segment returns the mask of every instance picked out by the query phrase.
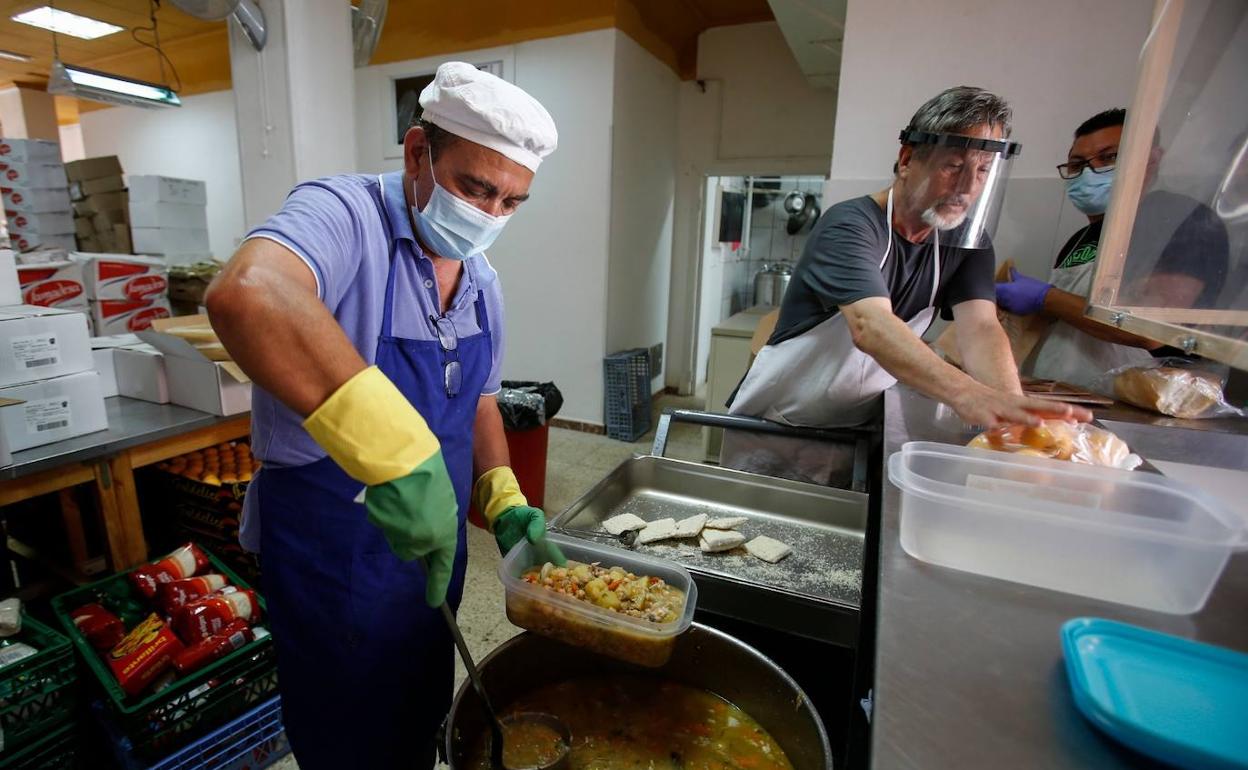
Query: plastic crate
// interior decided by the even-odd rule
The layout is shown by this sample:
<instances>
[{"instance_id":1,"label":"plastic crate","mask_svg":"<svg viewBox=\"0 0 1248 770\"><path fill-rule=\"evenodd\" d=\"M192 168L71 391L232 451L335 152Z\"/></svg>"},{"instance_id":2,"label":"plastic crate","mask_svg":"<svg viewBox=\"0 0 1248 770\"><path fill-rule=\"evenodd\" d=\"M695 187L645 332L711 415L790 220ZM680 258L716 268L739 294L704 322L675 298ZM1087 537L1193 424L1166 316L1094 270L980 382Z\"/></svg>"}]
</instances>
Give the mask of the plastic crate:
<instances>
[{"instance_id":1,"label":"plastic crate","mask_svg":"<svg viewBox=\"0 0 1248 770\"><path fill-rule=\"evenodd\" d=\"M76 724L69 723L57 728L39 740L12 754L0 759L0 770L75 770L82 766L79 756L79 739Z\"/></svg>"},{"instance_id":2,"label":"plastic crate","mask_svg":"<svg viewBox=\"0 0 1248 770\"><path fill-rule=\"evenodd\" d=\"M105 663L73 624L68 612L96 598L96 592L119 580L129 587L125 572L68 592L53 599L53 608L76 648L105 694L103 700L112 720L131 743L134 756L147 762L165 756L271 698L277 691L276 652L270 636L265 635L155 694L131 698L127 697ZM225 575L236 586L247 588L251 586L208 550L204 550L215 571ZM261 596L260 603L267 619L267 606Z\"/></svg>"},{"instance_id":3,"label":"plastic crate","mask_svg":"<svg viewBox=\"0 0 1248 770\"><path fill-rule=\"evenodd\" d=\"M133 756L130 741L120 733L107 717L102 702L94 702L92 707L109 738L119 767L123 770L259 770L270 765L290 752L290 746L283 727L280 695L275 697L178 751L154 763L143 762Z\"/></svg>"},{"instance_id":4,"label":"plastic crate","mask_svg":"<svg viewBox=\"0 0 1248 770\"><path fill-rule=\"evenodd\" d=\"M649 431L651 422L651 375L649 351L643 347L611 354L604 358L604 379L606 434L609 438L633 442Z\"/></svg>"},{"instance_id":5,"label":"plastic crate","mask_svg":"<svg viewBox=\"0 0 1248 770\"><path fill-rule=\"evenodd\" d=\"M77 696L78 675L71 643L65 636L29 616L23 615L23 626L17 640L37 649L37 653L0 670L0 761L7 759L22 747L45 735L51 727L71 720Z\"/></svg>"}]
</instances>

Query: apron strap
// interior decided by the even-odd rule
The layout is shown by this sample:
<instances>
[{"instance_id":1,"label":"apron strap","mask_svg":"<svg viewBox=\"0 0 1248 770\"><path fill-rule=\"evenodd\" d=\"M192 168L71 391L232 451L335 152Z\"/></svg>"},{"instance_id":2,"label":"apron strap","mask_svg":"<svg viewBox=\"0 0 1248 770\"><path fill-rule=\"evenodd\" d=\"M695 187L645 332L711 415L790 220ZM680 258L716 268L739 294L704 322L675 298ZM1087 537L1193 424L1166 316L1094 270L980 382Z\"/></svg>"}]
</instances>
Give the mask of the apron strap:
<instances>
[{"instance_id":1,"label":"apron strap","mask_svg":"<svg viewBox=\"0 0 1248 770\"><path fill-rule=\"evenodd\" d=\"M375 192L370 191L372 200L378 212L389 246L389 265L385 292L383 300L383 312L381 332L378 341L392 336L393 296L396 272L397 258L397 244L382 199L382 179L378 175L378 184Z\"/></svg>"},{"instance_id":2,"label":"apron strap","mask_svg":"<svg viewBox=\"0 0 1248 770\"><path fill-rule=\"evenodd\" d=\"M940 277L940 253L939 228L933 227L934 255L934 266L932 287L928 307L934 307L938 289ZM890 255L893 235L892 217L893 209L893 188L890 187L887 195L886 216L886 226L888 234L888 238L885 250L879 266L882 271Z\"/></svg>"}]
</instances>

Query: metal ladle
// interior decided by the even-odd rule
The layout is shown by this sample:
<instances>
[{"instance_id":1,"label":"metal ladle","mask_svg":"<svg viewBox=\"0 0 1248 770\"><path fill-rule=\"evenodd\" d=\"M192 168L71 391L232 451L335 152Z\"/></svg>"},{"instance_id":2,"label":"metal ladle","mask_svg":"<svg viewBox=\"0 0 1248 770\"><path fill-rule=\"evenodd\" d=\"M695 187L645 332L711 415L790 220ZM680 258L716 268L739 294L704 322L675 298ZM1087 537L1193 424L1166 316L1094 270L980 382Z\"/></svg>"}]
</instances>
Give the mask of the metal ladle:
<instances>
[{"instance_id":1,"label":"metal ladle","mask_svg":"<svg viewBox=\"0 0 1248 770\"><path fill-rule=\"evenodd\" d=\"M549 530L562 534L583 538L608 540L617 542L625 548L632 549L635 545L641 530L632 530L616 535L603 531L595 531L552 526Z\"/></svg>"}]
</instances>

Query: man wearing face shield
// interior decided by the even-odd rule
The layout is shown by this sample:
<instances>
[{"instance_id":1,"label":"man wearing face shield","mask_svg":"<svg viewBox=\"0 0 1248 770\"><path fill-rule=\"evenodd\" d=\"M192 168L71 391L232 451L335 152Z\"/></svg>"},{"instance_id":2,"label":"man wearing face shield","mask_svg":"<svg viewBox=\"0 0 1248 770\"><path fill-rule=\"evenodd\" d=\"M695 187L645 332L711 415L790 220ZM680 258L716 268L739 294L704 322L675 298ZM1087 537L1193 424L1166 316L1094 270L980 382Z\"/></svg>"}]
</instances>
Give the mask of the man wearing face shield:
<instances>
[{"instance_id":1,"label":"man wearing face shield","mask_svg":"<svg viewBox=\"0 0 1248 770\"><path fill-rule=\"evenodd\" d=\"M1092 388L1102 373L1125 366L1146 364L1156 355L1178 354L1177 350L1088 318L1084 313L1095 276L1099 240L1112 189L1126 116L1125 109L1110 109L1093 116L1076 128L1066 162L1057 167L1072 204L1088 218L1089 224L1074 233L1059 252L1047 283L1013 271L1011 281L996 284L997 301L1004 310L1020 315L1043 314L1055 320L1024 367L1034 376ZM1130 248L1133 255L1124 283L1124 303L1172 307L1213 307L1227 274L1229 244L1225 227L1211 208L1189 197L1164 190L1153 190L1162 153L1155 139L1149 160ZM1139 259L1150 251L1153 259Z\"/></svg>"},{"instance_id":2,"label":"man wearing face shield","mask_svg":"<svg viewBox=\"0 0 1248 770\"><path fill-rule=\"evenodd\" d=\"M1010 160L1020 146L1009 141L1011 110L1003 99L976 87L950 88L921 106L902 133L893 183L880 192L835 204L824 213L810 235L782 303L777 327L730 401L730 411L796 426L831 427L865 424L877 413L881 393L898 381L951 406L968 424L993 425L1004 422L1034 423L1044 417L1087 417L1083 411L1023 396L1008 341L997 320L993 289L994 255L991 242ZM938 311L957 322L965 373L943 361L920 338ZM721 461L733 467L765 472L764 450L741 434L727 434ZM796 477L820 479L800 472Z\"/></svg>"},{"instance_id":3,"label":"man wearing face shield","mask_svg":"<svg viewBox=\"0 0 1248 770\"><path fill-rule=\"evenodd\" d=\"M222 342L254 382L252 442L264 465L245 496L243 546L262 551L265 593L276 647L285 726L301 768L432 767L434 734L449 707L453 678L453 643L436 607L460 603L466 562L465 522L470 500L485 515L503 552L526 538L554 561L562 558L544 539L544 512L528 506L511 470L498 406L504 321L498 277L483 254L528 194L537 166L556 148L557 132L549 113L522 89L464 63L447 63L420 96L424 119L405 133L403 170L377 176L345 175L299 184L281 209L251 234L207 293L208 312Z\"/></svg>"}]
</instances>

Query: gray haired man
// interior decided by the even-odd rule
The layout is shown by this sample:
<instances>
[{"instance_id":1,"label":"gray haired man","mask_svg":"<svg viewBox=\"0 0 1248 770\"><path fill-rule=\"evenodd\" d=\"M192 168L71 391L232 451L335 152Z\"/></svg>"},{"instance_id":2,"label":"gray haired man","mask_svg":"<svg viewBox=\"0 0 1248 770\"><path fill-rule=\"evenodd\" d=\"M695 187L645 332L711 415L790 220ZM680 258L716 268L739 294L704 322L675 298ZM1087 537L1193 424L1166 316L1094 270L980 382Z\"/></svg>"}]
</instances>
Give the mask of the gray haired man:
<instances>
[{"instance_id":1,"label":"gray haired man","mask_svg":"<svg viewBox=\"0 0 1248 770\"><path fill-rule=\"evenodd\" d=\"M1002 98L981 89L966 86L947 89L920 107L902 133L892 184L877 193L842 202L827 209L811 233L784 298L775 330L730 401L730 411L797 426L824 427L859 425L872 419L882 392L898 381L949 405L968 423L989 426L1005 422L1034 424L1043 418L1091 418L1085 410L1024 397L1006 336L996 318L994 283L995 254L991 242L1011 159L1020 146L1010 141L1012 110ZM941 360L919 339L938 312L957 321L964 372ZM725 438L724 463L734 466L732 442Z\"/></svg>"}]
</instances>

